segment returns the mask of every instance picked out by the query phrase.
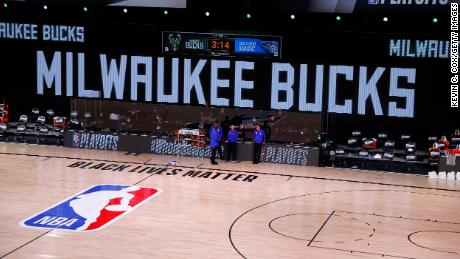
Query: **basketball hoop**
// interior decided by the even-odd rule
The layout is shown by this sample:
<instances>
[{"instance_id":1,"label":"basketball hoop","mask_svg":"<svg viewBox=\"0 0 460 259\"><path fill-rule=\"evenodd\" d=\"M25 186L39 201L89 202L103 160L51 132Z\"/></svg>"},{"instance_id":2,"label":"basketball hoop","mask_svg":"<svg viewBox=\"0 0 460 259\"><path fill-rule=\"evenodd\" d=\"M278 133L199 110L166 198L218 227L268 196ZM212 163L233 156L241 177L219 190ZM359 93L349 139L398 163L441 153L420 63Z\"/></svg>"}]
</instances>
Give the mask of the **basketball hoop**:
<instances>
[{"instance_id":1,"label":"basketball hoop","mask_svg":"<svg viewBox=\"0 0 460 259\"><path fill-rule=\"evenodd\" d=\"M456 164L456 153L454 153L454 152L450 150L446 150L445 155L446 153L446 165L455 166Z\"/></svg>"}]
</instances>

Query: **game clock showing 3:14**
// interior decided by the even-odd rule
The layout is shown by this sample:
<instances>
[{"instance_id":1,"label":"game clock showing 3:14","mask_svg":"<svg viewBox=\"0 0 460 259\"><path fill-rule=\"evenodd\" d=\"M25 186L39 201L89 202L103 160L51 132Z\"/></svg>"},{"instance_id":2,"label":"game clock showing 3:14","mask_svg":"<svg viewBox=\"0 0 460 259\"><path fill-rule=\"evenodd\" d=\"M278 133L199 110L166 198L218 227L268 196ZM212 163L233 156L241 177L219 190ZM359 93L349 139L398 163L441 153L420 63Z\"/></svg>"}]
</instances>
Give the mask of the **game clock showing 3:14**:
<instances>
[{"instance_id":1,"label":"game clock showing 3:14","mask_svg":"<svg viewBox=\"0 0 460 259\"><path fill-rule=\"evenodd\" d=\"M233 52L234 50L234 43L233 39L226 39L216 38L212 39L212 38L208 40L208 49L214 51L224 51Z\"/></svg>"}]
</instances>

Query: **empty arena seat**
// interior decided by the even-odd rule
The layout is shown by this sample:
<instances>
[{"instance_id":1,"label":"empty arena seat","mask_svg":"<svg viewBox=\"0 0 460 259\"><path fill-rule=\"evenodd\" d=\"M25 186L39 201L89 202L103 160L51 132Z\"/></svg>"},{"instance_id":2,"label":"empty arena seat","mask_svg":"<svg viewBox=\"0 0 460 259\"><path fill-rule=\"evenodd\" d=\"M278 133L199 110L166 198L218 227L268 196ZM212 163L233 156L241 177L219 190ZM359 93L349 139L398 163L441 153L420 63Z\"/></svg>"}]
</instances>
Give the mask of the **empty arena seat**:
<instances>
[{"instance_id":1,"label":"empty arena seat","mask_svg":"<svg viewBox=\"0 0 460 259\"><path fill-rule=\"evenodd\" d=\"M411 134L410 134L405 133L400 135L400 140L397 144L397 148L401 149L405 149L405 146L407 142L410 142L412 137Z\"/></svg>"},{"instance_id":2,"label":"empty arena seat","mask_svg":"<svg viewBox=\"0 0 460 259\"><path fill-rule=\"evenodd\" d=\"M47 115L54 116L55 112L54 113L54 109L47 109L46 113Z\"/></svg>"},{"instance_id":3,"label":"empty arena seat","mask_svg":"<svg viewBox=\"0 0 460 259\"><path fill-rule=\"evenodd\" d=\"M31 110L31 114L34 116L38 116L39 114L40 113L38 108L34 108Z\"/></svg>"},{"instance_id":4,"label":"empty arena seat","mask_svg":"<svg viewBox=\"0 0 460 259\"><path fill-rule=\"evenodd\" d=\"M405 145L405 150L406 154L414 154L416 151L416 143L414 142L407 142Z\"/></svg>"},{"instance_id":5,"label":"empty arena seat","mask_svg":"<svg viewBox=\"0 0 460 259\"><path fill-rule=\"evenodd\" d=\"M118 121L120 118L119 114L115 113L110 113L109 115L109 119L113 121Z\"/></svg>"},{"instance_id":6,"label":"empty arena seat","mask_svg":"<svg viewBox=\"0 0 460 259\"><path fill-rule=\"evenodd\" d=\"M28 122L28 116L26 115L21 115L19 118L19 122L26 123Z\"/></svg>"},{"instance_id":7,"label":"empty arena seat","mask_svg":"<svg viewBox=\"0 0 460 259\"><path fill-rule=\"evenodd\" d=\"M362 134L363 133L359 130L356 130L352 131L352 136L355 137L360 137Z\"/></svg>"},{"instance_id":8,"label":"empty arena seat","mask_svg":"<svg viewBox=\"0 0 460 259\"><path fill-rule=\"evenodd\" d=\"M375 159L382 159L382 153L375 153L373 157Z\"/></svg>"},{"instance_id":9,"label":"empty arena seat","mask_svg":"<svg viewBox=\"0 0 460 259\"><path fill-rule=\"evenodd\" d=\"M59 116L57 116L53 118L52 123L53 121L53 126L60 127L66 126L66 118Z\"/></svg>"},{"instance_id":10,"label":"empty arena seat","mask_svg":"<svg viewBox=\"0 0 460 259\"><path fill-rule=\"evenodd\" d=\"M70 116L74 118L78 117L78 111L74 110L72 111L71 111L70 115L72 115Z\"/></svg>"},{"instance_id":11,"label":"empty arena seat","mask_svg":"<svg viewBox=\"0 0 460 259\"><path fill-rule=\"evenodd\" d=\"M400 139L401 141L405 143L406 142L411 140L411 134L404 133L406 134L401 134Z\"/></svg>"},{"instance_id":12,"label":"empty arena seat","mask_svg":"<svg viewBox=\"0 0 460 259\"><path fill-rule=\"evenodd\" d=\"M366 150L360 150L358 154L360 157L368 157L369 156L369 152Z\"/></svg>"},{"instance_id":13,"label":"empty arena seat","mask_svg":"<svg viewBox=\"0 0 460 259\"><path fill-rule=\"evenodd\" d=\"M405 159L407 161L415 161L417 160L417 156L414 154L406 154Z\"/></svg>"},{"instance_id":14,"label":"empty arena seat","mask_svg":"<svg viewBox=\"0 0 460 259\"><path fill-rule=\"evenodd\" d=\"M376 149L377 147L377 139L373 138L363 138L363 148L369 150Z\"/></svg>"},{"instance_id":15,"label":"empty arena seat","mask_svg":"<svg viewBox=\"0 0 460 259\"><path fill-rule=\"evenodd\" d=\"M379 133L378 136L378 140L383 141L384 141L388 138L388 134L386 133Z\"/></svg>"},{"instance_id":16,"label":"empty arena seat","mask_svg":"<svg viewBox=\"0 0 460 259\"><path fill-rule=\"evenodd\" d=\"M356 145L358 140L357 139L356 137L352 137L348 139L347 144L350 146Z\"/></svg>"},{"instance_id":17,"label":"empty arena seat","mask_svg":"<svg viewBox=\"0 0 460 259\"><path fill-rule=\"evenodd\" d=\"M345 154L345 150L342 148L337 148L335 152L337 153L335 154Z\"/></svg>"},{"instance_id":18,"label":"empty arena seat","mask_svg":"<svg viewBox=\"0 0 460 259\"><path fill-rule=\"evenodd\" d=\"M69 129L81 129L81 124L77 119L73 118L71 119L70 120L68 124Z\"/></svg>"},{"instance_id":19,"label":"empty arena seat","mask_svg":"<svg viewBox=\"0 0 460 259\"><path fill-rule=\"evenodd\" d=\"M384 152L383 157L383 159L390 160L392 160L394 157L394 153L392 152Z\"/></svg>"},{"instance_id":20,"label":"empty arena seat","mask_svg":"<svg viewBox=\"0 0 460 259\"><path fill-rule=\"evenodd\" d=\"M429 148L428 152L428 156L429 164L432 166L436 166L440 160L441 154L439 147L438 147L436 142L435 144L434 142L433 147Z\"/></svg>"},{"instance_id":21,"label":"empty arena seat","mask_svg":"<svg viewBox=\"0 0 460 259\"><path fill-rule=\"evenodd\" d=\"M438 148L440 149L438 150L444 150L446 148L445 143L441 141L437 141L436 143Z\"/></svg>"},{"instance_id":22,"label":"empty arena seat","mask_svg":"<svg viewBox=\"0 0 460 259\"><path fill-rule=\"evenodd\" d=\"M22 124L18 125L16 129L16 133L15 138L17 142L24 142L25 140L26 125Z\"/></svg>"},{"instance_id":23,"label":"empty arena seat","mask_svg":"<svg viewBox=\"0 0 460 259\"><path fill-rule=\"evenodd\" d=\"M393 150L395 146L395 141L393 140L387 140L386 142L385 140L384 147L385 149L389 150Z\"/></svg>"},{"instance_id":24,"label":"empty arena seat","mask_svg":"<svg viewBox=\"0 0 460 259\"><path fill-rule=\"evenodd\" d=\"M457 130L456 133L451 135L451 148L456 148L458 144L459 146L460 144L460 133L457 133Z\"/></svg>"},{"instance_id":25,"label":"empty arena seat","mask_svg":"<svg viewBox=\"0 0 460 259\"><path fill-rule=\"evenodd\" d=\"M45 117L46 117L46 121L51 124L53 119L55 115L55 113L53 109L47 109Z\"/></svg>"},{"instance_id":26,"label":"empty arena seat","mask_svg":"<svg viewBox=\"0 0 460 259\"><path fill-rule=\"evenodd\" d=\"M382 148L384 143L388 138L388 134L384 132L380 132L382 133L378 133L377 137L378 143L377 141L377 146L378 148Z\"/></svg>"},{"instance_id":27,"label":"empty arena seat","mask_svg":"<svg viewBox=\"0 0 460 259\"><path fill-rule=\"evenodd\" d=\"M436 141L437 141L438 137L434 135L432 135L428 137L428 140L430 143L431 144Z\"/></svg>"},{"instance_id":28,"label":"empty arena seat","mask_svg":"<svg viewBox=\"0 0 460 259\"><path fill-rule=\"evenodd\" d=\"M356 149L358 145L358 139L356 137L352 137L348 139L347 144L347 148L352 149Z\"/></svg>"},{"instance_id":29,"label":"empty arena seat","mask_svg":"<svg viewBox=\"0 0 460 259\"><path fill-rule=\"evenodd\" d=\"M40 125L44 125L46 121L46 118L43 116L38 116L36 123Z\"/></svg>"},{"instance_id":30,"label":"empty arena seat","mask_svg":"<svg viewBox=\"0 0 460 259\"><path fill-rule=\"evenodd\" d=\"M26 130L26 126L24 125L18 125L16 129L18 133L24 133Z\"/></svg>"},{"instance_id":31,"label":"empty arena seat","mask_svg":"<svg viewBox=\"0 0 460 259\"><path fill-rule=\"evenodd\" d=\"M47 134L49 131L49 129L45 127L41 127L39 131L41 134Z\"/></svg>"},{"instance_id":32,"label":"empty arena seat","mask_svg":"<svg viewBox=\"0 0 460 259\"><path fill-rule=\"evenodd\" d=\"M429 151L429 158L433 160L439 160L441 154L440 153L439 149L437 148L430 148Z\"/></svg>"},{"instance_id":33,"label":"empty arena seat","mask_svg":"<svg viewBox=\"0 0 460 259\"><path fill-rule=\"evenodd\" d=\"M5 111L9 110L9 108L7 104L0 104L0 111Z\"/></svg>"}]
</instances>

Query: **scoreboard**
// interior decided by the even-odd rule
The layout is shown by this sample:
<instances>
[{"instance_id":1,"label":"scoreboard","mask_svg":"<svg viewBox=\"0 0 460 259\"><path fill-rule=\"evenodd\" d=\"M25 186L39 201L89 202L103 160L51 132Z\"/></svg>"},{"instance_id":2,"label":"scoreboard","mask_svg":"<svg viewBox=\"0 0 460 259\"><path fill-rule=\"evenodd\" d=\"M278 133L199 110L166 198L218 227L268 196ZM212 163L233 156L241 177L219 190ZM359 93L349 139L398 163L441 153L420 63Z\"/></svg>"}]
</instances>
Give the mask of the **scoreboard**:
<instances>
[{"instance_id":1,"label":"scoreboard","mask_svg":"<svg viewBox=\"0 0 460 259\"><path fill-rule=\"evenodd\" d=\"M163 54L197 55L214 56L245 57L256 57L281 59L281 36L251 35L222 34L212 33L201 33L187 32L163 31L162 38L162 48Z\"/></svg>"}]
</instances>

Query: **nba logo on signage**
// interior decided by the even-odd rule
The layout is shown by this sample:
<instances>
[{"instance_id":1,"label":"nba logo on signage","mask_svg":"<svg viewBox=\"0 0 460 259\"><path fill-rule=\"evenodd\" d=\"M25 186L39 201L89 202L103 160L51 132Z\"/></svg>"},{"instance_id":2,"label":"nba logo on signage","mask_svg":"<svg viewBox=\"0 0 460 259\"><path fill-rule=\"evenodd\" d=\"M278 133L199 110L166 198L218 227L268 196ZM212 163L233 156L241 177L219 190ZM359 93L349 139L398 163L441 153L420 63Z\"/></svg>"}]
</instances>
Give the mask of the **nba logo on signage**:
<instances>
[{"instance_id":1,"label":"nba logo on signage","mask_svg":"<svg viewBox=\"0 0 460 259\"><path fill-rule=\"evenodd\" d=\"M73 141L72 143L74 148L78 148L80 145L80 134L78 132L74 132L73 135Z\"/></svg>"},{"instance_id":2,"label":"nba logo on signage","mask_svg":"<svg viewBox=\"0 0 460 259\"><path fill-rule=\"evenodd\" d=\"M87 231L101 229L114 222L114 221L127 214L159 193L159 189L135 186L117 185L96 185L72 197L21 222L22 226L31 227L68 230L73 231Z\"/></svg>"},{"instance_id":3,"label":"nba logo on signage","mask_svg":"<svg viewBox=\"0 0 460 259\"><path fill-rule=\"evenodd\" d=\"M373 5L378 5L380 1L381 0L368 0L368 4Z\"/></svg>"}]
</instances>

